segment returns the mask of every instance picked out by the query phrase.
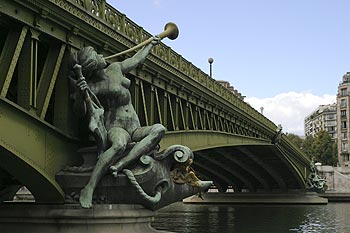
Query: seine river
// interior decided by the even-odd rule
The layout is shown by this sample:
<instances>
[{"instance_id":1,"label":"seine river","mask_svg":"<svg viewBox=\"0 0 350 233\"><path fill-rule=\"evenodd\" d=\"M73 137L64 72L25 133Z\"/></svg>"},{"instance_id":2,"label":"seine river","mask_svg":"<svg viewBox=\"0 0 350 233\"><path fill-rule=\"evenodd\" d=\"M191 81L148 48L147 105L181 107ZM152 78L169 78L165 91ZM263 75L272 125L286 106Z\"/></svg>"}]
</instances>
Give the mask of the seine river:
<instances>
[{"instance_id":1,"label":"seine river","mask_svg":"<svg viewBox=\"0 0 350 233\"><path fill-rule=\"evenodd\" d=\"M330 203L327 205L266 205L212 205L190 204L176 203L160 210L152 226L157 229L184 233L248 233L272 233L295 232L336 233L350 233L350 203Z\"/></svg>"}]
</instances>

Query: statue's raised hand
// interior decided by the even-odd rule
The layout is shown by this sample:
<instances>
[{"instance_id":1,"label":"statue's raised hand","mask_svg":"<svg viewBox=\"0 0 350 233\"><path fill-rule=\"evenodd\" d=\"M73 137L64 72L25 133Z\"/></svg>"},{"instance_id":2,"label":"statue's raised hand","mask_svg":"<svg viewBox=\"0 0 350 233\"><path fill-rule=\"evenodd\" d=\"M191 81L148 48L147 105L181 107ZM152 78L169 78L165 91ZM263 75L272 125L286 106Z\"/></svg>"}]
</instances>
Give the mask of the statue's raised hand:
<instances>
[{"instance_id":1,"label":"statue's raised hand","mask_svg":"<svg viewBox=\"0 0 350 233\"><path fill-rule=\"evenodd\" d=\"M82 72L82 68L81 65L77 64L75 64L73 68L75 74L77 78L77 82L76 85L79 90L83 93L89 88L84 76L83 76Z\"/></svg>"},{"instance_id":2,"label":"statue's raised hand","mask_svg":"<svg viewBox=\"0 0 350 233\"><path fill-rule=\"evenodd\" d=\"M152 43L154 45L156 45L160 43L161 39L160 37L156 35L157 36L153 36L151 44Z\"/></svg>"},{"instance_id":3,"label":"statue's raised hand","mask_svg":"<svg viewBox=\"0 0 350 233\"><path fill-rule=\"evenodd\" d=\"M76 86L77 84L78 89L82 92L86 92L84 91L87 90L89 88L87 82L86 82L84 77L80 77L77 81Z\"/></svg>"}]
</instances>

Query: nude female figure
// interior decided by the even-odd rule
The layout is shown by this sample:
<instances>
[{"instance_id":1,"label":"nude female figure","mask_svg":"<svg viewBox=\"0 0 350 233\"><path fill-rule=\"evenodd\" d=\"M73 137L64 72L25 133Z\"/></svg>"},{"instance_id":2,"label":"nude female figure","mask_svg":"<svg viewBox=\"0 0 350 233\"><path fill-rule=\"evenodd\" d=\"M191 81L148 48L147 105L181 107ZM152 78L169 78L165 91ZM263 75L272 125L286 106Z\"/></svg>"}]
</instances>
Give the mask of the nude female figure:
<instances>
[{"instance_id":1,"label":"nude female figure","mask_svg":"<svg viewBox=\"0 0 350 233\"><path fill-rule=\"evenodd\" d=\"M80 50L77 54L76 60L81 66L83 76L75 83L79 94L76 95L74 106L76 111L81 115L86 115L87 107L84 101L84 91L88 89L97 96L104 108L104 122L108 135L109 148L102 153L99 158L88 183L82 190L80 196L80 203L83 208L92 208L92 197L96 186L102 177L111 169L115 176L126 166L137 159L141 156L153 150L158 144L165 133L165 127L160 124L155 124L151 126L141 127L139 119L132 105L131 96L129 89L131 81L123 75L135 68L145 60L153 46L159 43L160 37L153 37L153 41L144 47L132 57L120 62L115 62L108 65L102 55L100 55L91 47L86 47ZM137 142L127 155L121 158L129 142Z\"/></svg>"}]
</instances>

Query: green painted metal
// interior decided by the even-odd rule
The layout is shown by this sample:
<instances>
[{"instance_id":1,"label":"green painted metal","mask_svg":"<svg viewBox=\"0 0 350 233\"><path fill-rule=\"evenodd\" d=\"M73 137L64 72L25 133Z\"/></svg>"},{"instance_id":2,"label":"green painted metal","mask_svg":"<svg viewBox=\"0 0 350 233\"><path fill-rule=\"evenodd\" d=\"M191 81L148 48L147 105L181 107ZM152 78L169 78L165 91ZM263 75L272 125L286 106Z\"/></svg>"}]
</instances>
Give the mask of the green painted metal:
<instances>
[{"instance_id":1,"label":"green painted metal","mask_svg":"<svg viewBox=\"0 0 350 233\"><path fill-rule=\"evenodd\" d=\"M191 130L187 131L175 131L167 132L165 136L162 140L160 144L161 148L166 148L171 145L176 144L186 145L194 151L194 152L212 148L216 148L232 146L251 145L271 145L271 143L267 140L260 139L239 135L219 131L201 130Z\"/></svg>"},{"instance_id":2,"label":"green painted metal","mask_svg":"<svg viewBox=\"0 0 350 233\"><path fill-rule=\"evenodd\" d=\"M7 36L6 41L1 54L0 59L0 85L1 89L0 96L5 97L7 93L15 68L17 61L19 57L19 53L23 45L25 36L26 36L28 29L26 26L23 26L21 30L10 30Z\"/></svg>"},{"instance_id":3,"label":"green painted metal","mask_svg":"<svg viewBox=\"0 0 350 233\"><path fill-rule=\"evenodd\" d=\"M90 45L105 56L122 51L148 39L151 35L103 0L94 1L90 0L79 1L73 0L4 0L0 5L0 29L4 32L0 37L2 52L0 58L0 126L1 158L9 160L8 170L12 170L11 174L25 184L32 187L32 191L36 193L39 200L46 201L42 191L50 189L54 193L50 200L62 201L62 192L55 182L54 177L55 173L64 166L76 162L75 153L78 142L70 139L78 136L78 121L72 114L67 80L69 55L84 46ZM190 147L193 151L198 152L213 148L247 146L272 146L271 139L275 133L276 125L245 102L167 46L162 43L153 49L152 53L141 67L131 72L128 76L132 81L131 90L135 109L143 126L160 122L169 130L161 143L161 149L173 144L182 144ZM310 161L283 136L280 142L273 153L277 153L281 161L288 164L288 168L295 178L303 182L307 179ZM17 173L16 163L22 164L22 172ZM45 185L39 185L29 180L40 180ZM286 185L277 180L280 188L284 189ZM264 161L255 158L255 162L264 165ZM277 172L271 171L271 176L276 176ZM29 143L30 149L26 148Z\"/></svg>"},{"instance_id":4,"label":"green painted metal","mask_svg":"<svg viewBox=\"0 0 350 233\"><path fill-rule=\"evenodd\" d=\"M40 81L38 85L38 97L37 102L38 116L42 119L44 119L48 108L49 102L51 98L53 91L54 86L56 82L57 77L64 54L66 46L64 43L59 46L52 46L48 52L41 76Z\"/></svg>"},{"instance_id":5,"label":"green painted metal","mask_svg":"<svg viewBox=\"0 0 350 233\"><path fill-rule=\"evenodd\" d=\"M37 202L52 202L63 201L63 192L55 180L55 174L61 169L70 164L78 163L79 159L76 154L77 148L77 141L68 137L43 121L20 108L4 98L0 97L0 154L1 162L0 167L5 170L30 189L35 196Z\"/></svg>"}]
</instances>

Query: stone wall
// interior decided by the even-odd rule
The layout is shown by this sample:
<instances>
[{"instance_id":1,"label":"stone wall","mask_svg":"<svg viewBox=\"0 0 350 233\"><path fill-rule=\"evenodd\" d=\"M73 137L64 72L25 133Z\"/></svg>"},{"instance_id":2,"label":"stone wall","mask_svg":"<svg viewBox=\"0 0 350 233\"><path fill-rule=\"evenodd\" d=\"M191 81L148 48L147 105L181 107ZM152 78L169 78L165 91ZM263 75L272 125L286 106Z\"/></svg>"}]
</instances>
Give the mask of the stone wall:
<instances>
[{"instance_id":1,"label":"stone wall","mask_svg":"<svg viewBox=\"0 0 350 233\"><path fill-rule=\"evenodd\" d=\"M319 175L327 180L328 191L333 191L341 193L350 193L350 168L348 167L342 167L322 166L317 166L317 168Z\"/></svg>"}]
</instances>

